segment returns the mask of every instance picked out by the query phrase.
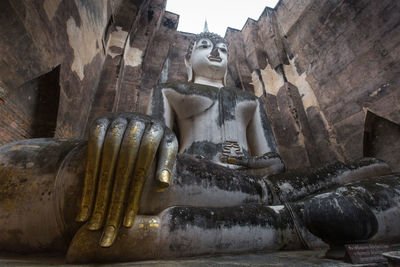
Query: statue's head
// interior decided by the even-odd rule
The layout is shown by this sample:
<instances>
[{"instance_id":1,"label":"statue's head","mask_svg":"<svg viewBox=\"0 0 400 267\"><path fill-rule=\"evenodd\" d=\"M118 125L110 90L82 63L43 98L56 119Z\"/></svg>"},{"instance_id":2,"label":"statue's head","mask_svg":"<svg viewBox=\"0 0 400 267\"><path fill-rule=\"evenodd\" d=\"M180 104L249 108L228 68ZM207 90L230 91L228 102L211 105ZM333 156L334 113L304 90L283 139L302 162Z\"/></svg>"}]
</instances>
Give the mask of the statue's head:
<instances>
[{"instance_id":1,"label":"statue's head","mask_svg":"<svg viewBox=\"0 0 400 267\"><path fill-rule=\"evenodd\" d=\"M217 80L222 82L222 85L226 85L227 64L228 54L227 41L218 35L210 32L204 32L197 35L195 39L191 42L185 57L185 62L188 74L188 81L195 82L199 78L203 78L211 80Z\"/></svg>"}]
</instances>

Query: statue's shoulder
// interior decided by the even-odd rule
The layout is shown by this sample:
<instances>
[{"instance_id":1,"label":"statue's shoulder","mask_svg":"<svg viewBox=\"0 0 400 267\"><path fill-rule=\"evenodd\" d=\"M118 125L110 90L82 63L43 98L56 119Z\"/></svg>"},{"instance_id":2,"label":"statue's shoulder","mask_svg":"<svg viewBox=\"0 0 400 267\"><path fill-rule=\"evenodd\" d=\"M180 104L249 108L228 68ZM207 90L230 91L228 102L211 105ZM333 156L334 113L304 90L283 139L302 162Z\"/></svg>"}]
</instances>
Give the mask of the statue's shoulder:
<instances>
[{"instance_id":1,"label":"statue's shoulder","mask_svg":"<svg viewBox=\"0 0 400 267\"><path fill-rule=\"evenodd\" d=\"M244 91L238 88L234 87L223 87L223 90L227 91L228 93L236 95L237 99L240 100L258 101L259 98L253 94L247 91Z\"/></svg>"},{"instance_id":2,"label":"statue's shoulder","mask_svg":"<svg viewBox=\"0 0 400 267\"><path fill-rule=\"evenodd\" d=\"M218 93L218 88L210 86L192 83L190 82L174 82L170 83L161 83L156 86L155 86L154 90L161 91L167 90L170 91L174 91L180 94L186 95L190 96L191 95L203 96L209 98L214 99L217 97Z\"/></svg>"}]
</instances>

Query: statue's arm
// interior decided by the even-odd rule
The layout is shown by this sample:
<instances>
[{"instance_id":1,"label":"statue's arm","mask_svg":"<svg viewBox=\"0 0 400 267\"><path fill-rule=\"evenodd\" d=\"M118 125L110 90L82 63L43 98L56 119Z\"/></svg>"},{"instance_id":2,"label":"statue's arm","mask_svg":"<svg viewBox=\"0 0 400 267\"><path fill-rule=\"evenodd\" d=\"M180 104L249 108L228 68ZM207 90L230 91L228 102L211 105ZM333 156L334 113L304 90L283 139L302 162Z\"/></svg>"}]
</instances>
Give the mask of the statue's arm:
<instances>
[{"instance_id":1,"label":"statue's arm","mask_svg":"<svg viewBox=\"0 0 400 267\"><path fill-rule=\"evenodd\" d=\"M175 113L166 96L163 91L163 88L160 86L155 86L157 87L153 88L151 97L151 101L148 108L147 114L152 117L161 121L169 128L172 130L174 125Z\"/></svg>"},{"instance_id":2,"label":"statue's arm","mask_svg":"<svg viewBox=\"0 0 400 267\"><path fill-rule=\"evenodd\" d=\"M246 136L251 157L236 157L228 158L226 162L246 167L250 169L257 169L261 171L257 173L270 174L284 172L284 164L277 152L277 148L270 124L264 109L260 100L257 98L257 104L251 119L246 130Z\"/></svg>"},{"instance_id":3,"label":"statue's arm","mask_svg":"<svg viewBox=\"0 0 400 267\"><path fill-rule=\"evenodd\" d=\"M264 154L269 152L273 152L277 153L277 148L271 127L268 118L261 102L258 98L257 101L257 105L254 112L246 131L247 139L250 151L253 156L260 156Z\"/></svg>"}]
</instances>

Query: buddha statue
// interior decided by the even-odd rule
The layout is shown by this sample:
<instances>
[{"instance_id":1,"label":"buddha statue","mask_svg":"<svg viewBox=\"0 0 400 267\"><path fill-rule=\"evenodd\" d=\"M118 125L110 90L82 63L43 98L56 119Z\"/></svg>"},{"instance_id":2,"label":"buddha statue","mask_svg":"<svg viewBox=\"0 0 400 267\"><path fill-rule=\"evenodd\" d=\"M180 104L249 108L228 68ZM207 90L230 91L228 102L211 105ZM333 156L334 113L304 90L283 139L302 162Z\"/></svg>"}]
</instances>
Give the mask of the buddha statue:
<instances>
[{"instance_id":1,"label":"buddha statue","mask_svg":"<svg viewBox=\"0 0 400 267\"><path fill-rule=\"evenodd\" d=\"M329 244L333 253L345 243L364 242L368 240L400 242L400 231L397 225L400 212L400 180L398 174L393 174L387 164L377 159L365 158L349 163L334 162L320 168L287 172L278 152L267 116L259 99L250 93L226 86L228 47L226 41L217 35L206 32L196 36L189 48L185 60L188 72L188 82L160 84L153 89L148 115L133 113L119 113L106 115L96 120L90 129L88 141L77 140L38 139L23 140L0 147L0 249L17 252L63 252L69 262L126 261L183 257L209 254L286 249L298 249L318 247Z\"/></svg>"}]
</instances>

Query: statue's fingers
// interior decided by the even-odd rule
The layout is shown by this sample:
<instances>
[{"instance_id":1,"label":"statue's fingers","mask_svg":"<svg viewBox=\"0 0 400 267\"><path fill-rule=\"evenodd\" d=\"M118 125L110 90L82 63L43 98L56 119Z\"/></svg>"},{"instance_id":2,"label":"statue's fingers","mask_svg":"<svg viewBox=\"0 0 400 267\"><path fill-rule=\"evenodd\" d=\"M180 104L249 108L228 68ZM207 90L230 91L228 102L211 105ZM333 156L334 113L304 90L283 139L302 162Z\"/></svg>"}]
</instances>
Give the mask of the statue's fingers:
<instances>
[{"instance_id":1,"label":"statue's fingers","mask_svg":"<svg viewBox=\"0 0 400 267\"><path fill-rule=\"evenodd\" d=\"M131 121L127 127L123 138L118 158L112 195L105 225L100 243L101 247L108 247L112 245L116 236L122 219L125 197L132 175L142 136L146 126L145 122L135 121Z\"/></svg>"},{"instance_id":2,"label":"statue's fingers","mask_svg":"<svg viewBox=\"0 0 400 267\"><path fill-rule=\"evenodd\" d=\"M131 182L129 195L127 201L127 206L124 219L123 226L129 227L133 225L134 219L136 215L139 208L139 202L145 178L149 175L149 171L154 159L162 137L164 132L162 125L158 123L152 123L146 130L142 139L141 145L139 149L138 156L135 166L132 183Z\"/></svg>"},{"instance_id":3,"label":"statue's fingers","mask_svg":"<svg viewBox=\"0 0 400 267\"><path fill-rule=\"evenodd\" d=\"M165 133L160 145L158 162L156 174L156 178L159 183L161 187L168 187L171 182L171 175L176 158L178 149L178 143L175 134L170 130L166 128Z\"/></svg>"},{"instance_id":4,"label":"statue's fingers","mask_svg":"<svg viewBox=\"0 0 400 267\"><path fill-rule=\"evenodd\" d=\"M247 158L243 157L239 156L239 157L234 156L230 156L226 158L226 163L230 164L239 165L248 165L249 159L249 158L245 157Z\"/></svg>"},{"instance_id":5,"label":"statue's fingers","mask_svg":"<svg viewBox=\"0 0 400 267\"><path fill-rule=\"evenodd\" d=\"M100 118L94 122L89 131L88 150L88 154L85 174L83 191L82 192L82 198L79 212L76 218L76 221L81 222L88 220L92 210L95 196L99 165L102 152L103 145L106 134L110 121L106 118Z\"/></svg>"},{"instance_id":6,"label":"statue's fingers","mask_svg":"<svg viewBox=\"0 0 400 267\"><path fill-rule=\"evenodd\" d=\"M221 158L221 161L225 163L243 166L244 167L255 169L266 168L273 166L284 166L284 164L278 154L271 152L265 154L261 156L255 157L233 156L225 157Z\"/></svg>"},{"instance_id":7,"label":"statue's fingers","mask_svg":"<svg viewBox=\"0 0 400 267\"><path fill-rule=\"evenodd\" d=\"M97 193L93 213L90 219L89 226L89 230L97 230L101 228L104 219L107 206L111 192L112 180L116 163L117 158L120 148L122 138L127 125L127 120L120 118L118 118L112 122L107 132L105 140L104 145L101 162L101 168L99 178Z\"/></svg>"}]
</instances>

